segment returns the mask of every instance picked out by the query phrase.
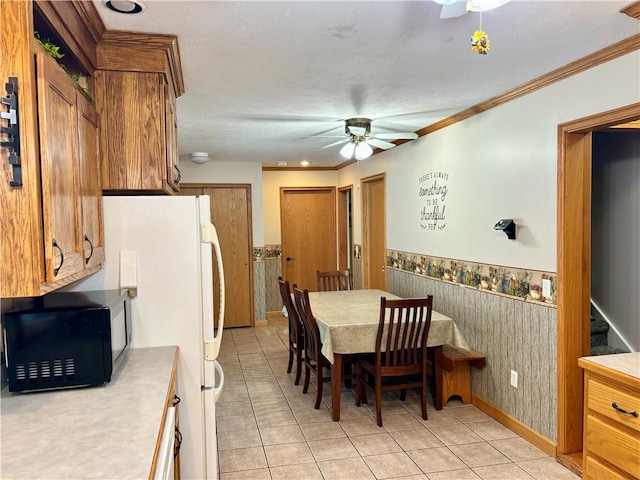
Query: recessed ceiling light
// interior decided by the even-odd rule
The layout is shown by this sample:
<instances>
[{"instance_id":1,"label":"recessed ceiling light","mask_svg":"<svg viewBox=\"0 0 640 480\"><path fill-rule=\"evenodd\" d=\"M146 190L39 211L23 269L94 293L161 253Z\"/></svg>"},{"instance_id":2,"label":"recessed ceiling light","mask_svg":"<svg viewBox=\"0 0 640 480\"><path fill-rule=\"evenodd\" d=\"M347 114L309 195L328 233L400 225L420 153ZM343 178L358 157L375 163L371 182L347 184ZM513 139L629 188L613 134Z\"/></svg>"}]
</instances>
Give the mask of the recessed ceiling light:
<instances>
[{"instance_id":1,"label":"recessed ceiling light","mask_svg":"<svg viewBox=\"0 0 640 480\"><path fill-rule=\"evenodd\" d=\"M138 1L124 0L104 0L104 3L107 8L113 11L118 13L129 14L135 14L139 13L143 11L145 7L142 3Z\"/></svg>"},{"instance_id":2,"label":"recessed ceiling light","mask_svg":"<svg viewBox=\"0 0 640 480\"><path fill-rule=\"evenodd\" d=\"M305 160L304 160L300 162L300 165L304 167L308 166L310 163L309 161Z\"/></svg>"}]
</instances>

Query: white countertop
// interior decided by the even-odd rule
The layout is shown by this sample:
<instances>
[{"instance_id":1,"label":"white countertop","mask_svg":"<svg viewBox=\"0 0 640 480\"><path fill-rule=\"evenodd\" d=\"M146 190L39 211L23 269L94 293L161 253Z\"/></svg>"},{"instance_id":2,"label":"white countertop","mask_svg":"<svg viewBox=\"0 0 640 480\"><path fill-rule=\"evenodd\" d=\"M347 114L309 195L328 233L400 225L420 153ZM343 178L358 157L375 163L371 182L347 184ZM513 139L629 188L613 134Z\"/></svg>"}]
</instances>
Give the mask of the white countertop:
<instances>
[{"instance_id":1,"label":"white countertop","mask_svg":"<svg viewBox=\"0 0 640 480\"><path fill-rule=\"evenodd\" d=\"M79 478L141 479L149 476L169 385L176 347L160 347L131 350L110 383L102 386L33 393L10 393L6 387L2 392L0 422L1 435L0 454L0 475L6 479L29 478L48 479Z\"/></svg>"},{"instance_id":2,"label":"white countertop","mask_svg":"<svg viewBox=\"0 0 640 480\"><path fill-rule=\"evenodd\" d=\"M616 354L595 356L583 357L584 362L585 361L591 362L597 365L611 369L640 380L640 352L634 352L636 353Z\"/></svg>"}]
</instances>

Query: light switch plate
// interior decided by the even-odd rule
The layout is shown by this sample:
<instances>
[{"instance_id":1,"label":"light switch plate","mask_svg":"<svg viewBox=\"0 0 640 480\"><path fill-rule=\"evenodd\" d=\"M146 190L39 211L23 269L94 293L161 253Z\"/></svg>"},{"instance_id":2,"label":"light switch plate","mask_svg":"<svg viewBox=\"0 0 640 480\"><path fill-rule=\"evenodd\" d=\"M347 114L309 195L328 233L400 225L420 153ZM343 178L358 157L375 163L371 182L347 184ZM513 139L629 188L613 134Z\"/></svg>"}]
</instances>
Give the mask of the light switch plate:
<instances>
[{"instance_id":1,"label":"light switch plate","mask_svg":"<svg viewBox=\"0 0 640 480\"><path fill-rule=\"evenodd\" d=\"M550 297L551 295L551 281L548 279L543 279L542 282L542 295L545 297Z\"/></svg>"},{"instance_id":2,"label":"light switch plate","mask_svg":"<svg viewBox=\"0 0 640 480\"><path fill-rule=\"evenodd\" d=\"M518 374L516 371L512 370L511 371L510 383L513 388L518 388Z\"/></svg>"}]
</instances>

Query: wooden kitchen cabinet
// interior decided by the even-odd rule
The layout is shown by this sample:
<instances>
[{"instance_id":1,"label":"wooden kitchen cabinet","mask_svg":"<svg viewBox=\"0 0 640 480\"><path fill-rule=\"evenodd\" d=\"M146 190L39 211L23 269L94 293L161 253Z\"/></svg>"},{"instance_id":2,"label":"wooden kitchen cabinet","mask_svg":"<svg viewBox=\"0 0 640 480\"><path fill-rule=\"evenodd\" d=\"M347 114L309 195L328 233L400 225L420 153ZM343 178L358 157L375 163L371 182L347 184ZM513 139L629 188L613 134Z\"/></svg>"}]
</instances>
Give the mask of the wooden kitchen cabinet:
<instances>
[{"instance_id":1,"label":"wooden kitchen cabinet","mask_svg":"<svg viewBox=\"0 0 640 480\"><path fill-rule=\"evenodd\" d=\"M599 357L588 357L579 359L579 364L584 370L585 401L584 408L583 478L596 480L603 479L640 479L640 353L610 355Z\"/></svg>"},{"instance_id":2,"label":"wooden kitchen cabinet","mask_svg":"<svg viewBox=\"0 0 640 480\"><path fill-rule=\"evenodd\" d=\"M178 164L176 98L184 92L176 36L107 31L98 45L98 70L95 75L97 108L100 116L101 127L102 186L104 190L120 193L162 193L171 194L179 191L180 173Z\"/></svg>"},{"instance_id":3,"label":"wooden kitchen cabinet","mask_svg":"<svg viewBox=\"0 0 640 480\"><path fill-rule=\"evenodd\" d=\"M177 367L179 360L179 349L176 349L171 376L166 398L164 411L162 417L161 427L157 439L152 466L149 475L149 479L153 479L156 475L161 467L159 464L160 456L161 442L164 432L164 427L166 419L171 407L175 408L173 413L175 418L174 444L173 461L173 476L174 480L180 480L180 450L182 439L179 427L179 410L180 398L178 395L178 388Z\"/></svg>"},{"instance_id":4,"label":"wooden kitchen cabinet","mask_svg":"<svg viewBox=\"0 0 640 480\"><path fill-rule=\"evenodd\" d=\"M34 3L30 1L0 2L0 16L3 20L3 27L0 31L0 73L3 85L11 76L17 79L19 102L19 168L9 165L8 148L0 148L0 230L2 234L0 245L0 298L40 296L100 270L103 256L102 239L101 192L85 203L80 192L90 189L99 159L95 138L98 126L93 108L80 92L75 83L34 40ZM59 8L65 9L69 24L55 24L65 39L89 39L81 44L75 44L66 51L85 59L79 63L92 72L90 31L100 35L99 16L84 4L59 2L54 5L44 2L46 13L40 12L44 19L56 17ZM94 240L94 256L86 262L90 249L83 239L85 234ZM89 30L80 19L93 22L96 28ZM89 208L89 202L94 205L93 213Z\"/></svg>"},{"instance_id":5,"label":"wooden kitchen cabinet","mask_svg":"<svg viewBox=\"0 0 640 480\"><path fill-rule=\"evenodd\" d=\"M52 283L74 275L82 274L85 269L100 265L104 260L102 221L102 201L98 149L98 118L94 107L76 87L74 82L50 56L37 47L36 60L42 195L42 209L44 232L45 266L45 282Z\"/></svg>"},{"instance_id":6,"label":"wooden kitchen cabinet","mask_svg":"<svg viewBox=\"0 0 640 480\"><path fill-rule=\"evenodd\" d=\"M102 208L102 202L101 165L99 153L99 130L98 115L95 108L82 93L76 91L77 104L78 148L80 209L82 214L81 221L81 239L84 252L83 257L86 268L101 265L105 260L104 247L104 238Z\"/></svg>"}]
</instances>

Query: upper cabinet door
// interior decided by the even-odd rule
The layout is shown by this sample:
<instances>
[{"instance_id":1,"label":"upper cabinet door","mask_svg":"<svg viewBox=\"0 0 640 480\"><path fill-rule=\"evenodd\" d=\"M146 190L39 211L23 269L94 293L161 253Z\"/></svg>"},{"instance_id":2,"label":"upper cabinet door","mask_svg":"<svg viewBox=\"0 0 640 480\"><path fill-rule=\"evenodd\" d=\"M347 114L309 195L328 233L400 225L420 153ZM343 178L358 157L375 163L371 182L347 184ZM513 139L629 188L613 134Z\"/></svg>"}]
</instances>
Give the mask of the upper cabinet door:
<instances>
[{"instance_id":1,"label":"upper cabinet door","mask_svg":"<svg viewBox=\"0 0 640 480\"><path fill-rule=\"evenodd\" d=\"M178 176L177 168L167 166L172 160L173 153L169 153L170 146L168 142L174 142L175 134L170 127L168 135L167 124L176 122L167 118L167 113L172 111L166 103L165 79L163 74L139 72L105 71L96 71L97 104L100 117L101 131L102 185L104 190L123 190L172 193L176 188Z\"/></svg>"},{"instance_id":2,"label":"upper cabinet door","mask_svg":"<svg viewBox=\"0 0 640 480\"><path fill-rule=\"evenodd\" d=\"M55 282L84 269L84 261L82 243L78 227L80 218L76 176L78 171L77 154L77 133L76 88L74 83L53 59L39 50L36 55L38 111L41 166L43 232L45 256L45 282Z\"/></svg>"},{"instance_id":3,"label":"upper cabinet door","mask_svg":"<svg viewBox=\"0 0 640 480\"><path fill-rule=\"evenodd\" d=\"M98 116L94 106L86 99L82 93L76 92L77 104L78 152L79 191L80 195L81 216L80 232L82 238L84 253L84 263L87 268L102 263L104 259L104 250L102 208L102 191L99 152L99 139Z\"/></svg>"}]
</instances>

